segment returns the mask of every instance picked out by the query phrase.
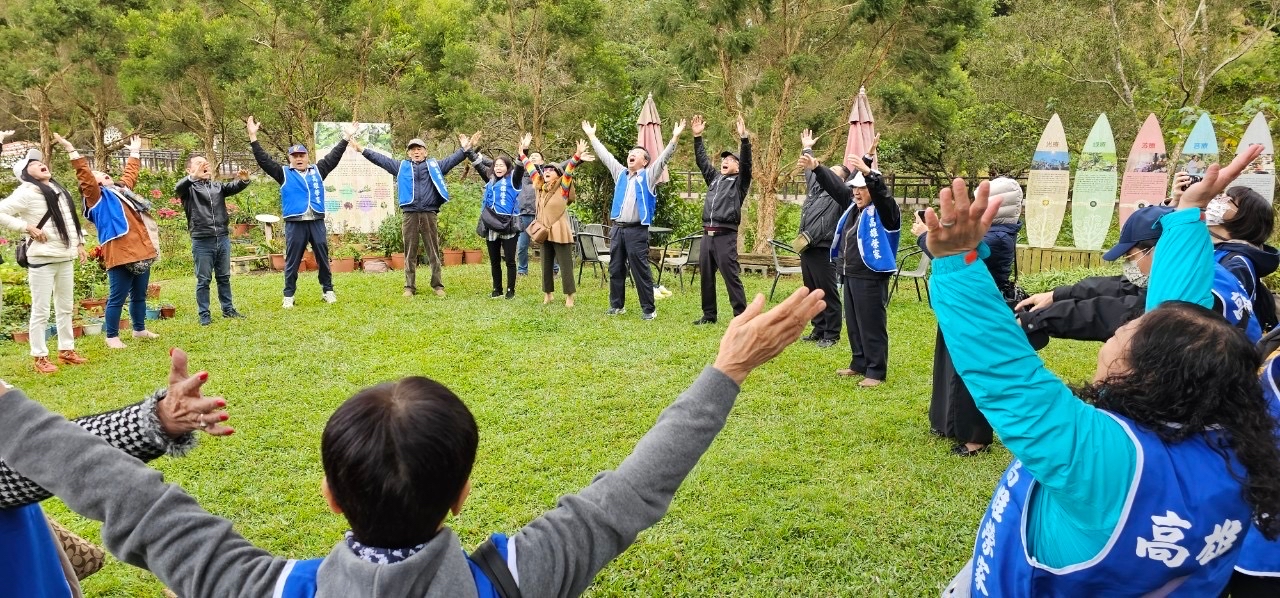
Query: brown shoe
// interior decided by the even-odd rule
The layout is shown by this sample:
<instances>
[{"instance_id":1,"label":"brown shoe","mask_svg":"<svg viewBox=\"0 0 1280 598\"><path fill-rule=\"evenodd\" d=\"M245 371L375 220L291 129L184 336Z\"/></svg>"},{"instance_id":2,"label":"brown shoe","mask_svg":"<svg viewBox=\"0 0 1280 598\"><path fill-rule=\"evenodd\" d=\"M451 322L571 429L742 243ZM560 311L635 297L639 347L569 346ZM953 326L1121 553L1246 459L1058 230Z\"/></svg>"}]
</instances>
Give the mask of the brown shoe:
<instances>
[{"instance_id":1,"label":"brown shoe","mask_svg":"<svg viewBox=\"0 0 1280 598\"><path fill-rule=\"evenodd\" d=\"M859 372L849 368L846 368L835 371L837 375L843 377L852 377L865 376L864 372Z\"/></svg>"},{"instance_id":2,"label":"brown shoe","mask_svg":"<svg viewBox=\"0 0 1280 598\"><path fill-rule=\"evenodd\" d=\"M408 297L413 297L415 293L414 292L414 291L409 289L405 289L403 292L403 296Z\"/></svg>"},{"instance_id":3,"label":"brown shoe","mask_svg":"<svg viewBox=\"0 0 1280 598\"><path fill-rule=\"evenodd\" d=\"M874 379L870 378L865 378L859 382L859 386L867 388L879 386L879 385L883 384L883 380Z\"/></svg>"},{"instance_id":4,"label":"brown shoe","mask_svg":"<svg viewBox=\"0 0 1280 598\"><path fill-rule=\"evenodd\" d=\"M47 356L34 357L34 369L39 373L48 374L56 372L59 369L55 365L48 360Z\"/></svg>"},{"instance_id":5,"label":"brown shoe","mask_svg":"<svg viewBox=\"0 0 1280 598\"><path fill-rule=\"evenodd\" d=\"M446 297L446 292L441 288L439 289L435 289L435 294L440 297Z\"/></svg>"},{"instance_id":6,"label":"brown shoe","mask_svg":"<svg viewBox=\"0 0 1280 598\"><path fill-rule=\"evenodd\" d=\"M87 363L87 359L79 355L73 350L63 350L58 352L58 361L63 364L76 365Z\"/></svg>"}]
</instances>

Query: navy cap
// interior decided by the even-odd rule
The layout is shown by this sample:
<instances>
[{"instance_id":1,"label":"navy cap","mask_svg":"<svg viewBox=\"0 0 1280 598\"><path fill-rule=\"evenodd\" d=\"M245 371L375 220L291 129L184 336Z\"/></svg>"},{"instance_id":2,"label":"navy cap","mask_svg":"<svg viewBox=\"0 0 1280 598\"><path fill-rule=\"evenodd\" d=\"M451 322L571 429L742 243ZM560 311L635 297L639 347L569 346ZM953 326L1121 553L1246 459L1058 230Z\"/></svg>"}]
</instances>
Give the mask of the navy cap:
<instances>
[{"instance_id":1,"label":"navy cap","mask_svg":"<svg viewBox=\"0 0 1280 598\"><path fill-rule=\"evenodd\" d=\"M740 162L738 155L730 151L725 151L720 154L720 156L722 159L726 157L732 157L736 160Z\"/></svg>"},{"instance_id":2,"label":"navy cap","mask_svg":"<svg viewBox=\"0 0 1280 598\"><path fill-rule=\"evenodd\" d=\"M309 153L307 149L304 145L300 144L296 144L288 147L288 154L304 154Z\"/></svg>"},{"instance_id":3,"label":"navy cap","mask_svg":"<svg viewBox=\"0 0 1280 598\"><path fill-rule=\"evenodd\" d=\"M1109 261L1114 261L1122 256L1139 242L1158 240L1162 232L1162 227L1159 222L1162 217L1174 211L1173 207L1157 206L1148 206L1132 213L1126 221L1120 232L1118 243L1104 254L1103 259Z\"/></svg>"}]
</instances>

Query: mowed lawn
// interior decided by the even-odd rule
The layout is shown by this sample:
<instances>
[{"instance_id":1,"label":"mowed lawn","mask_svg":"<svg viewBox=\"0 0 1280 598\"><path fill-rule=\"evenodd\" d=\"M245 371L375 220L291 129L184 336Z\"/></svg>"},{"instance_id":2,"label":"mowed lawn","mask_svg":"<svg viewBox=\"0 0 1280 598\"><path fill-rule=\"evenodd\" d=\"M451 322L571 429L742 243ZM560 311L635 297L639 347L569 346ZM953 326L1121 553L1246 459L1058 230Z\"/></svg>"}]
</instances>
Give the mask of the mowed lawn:
<instances>
[{"instance_id":1,"label":"mowed lawn","mask_svg":"<svg viewBox=\"0 0 1280 598\"><path fill-rule=\"evenodd\" d=\"M7 342L0 353L0 374L52 409L74 418L135 402L165 383L170 345L189 351L193 368L211 372L206 392L227 396L236 434L223 440L206 437L186 459L162 458L152 463L214 513L231 519L250 541L283 556L306 558L326 555L347 528L342 518L328 512L318 491L322 473L318 449L323 426L337 405L361 388L408 375L425 375L443 382L464 399L478 420L481 441L471 496L462 514L448 521L470 550L493 531L512 532L623 459L664 408L714 359L729 311L721 286L722 323L702 328L689 325L701 314L697 288L663 277L676 296L660 301L657 321L643 322L631 287L625 317L606 317L607 293L587 271L575 309L542 305L537 263L532 277L520 279L516 300L490 300L488 265L446 268L447 297L401 297L402 273L335 275L338 304L322 304L315 272L301 275L295 310L280 310L281 274L233 277L238 306L249 319L196 325L192 278L163 281L162 300L178 305L177 319L150 323L162 338L108 353L101 336L82 338L78 346L91 363L42 377L32 373L26 347ZM927 418L935 324L932 313L907 283L890 307L891 364L888 384L866 390L832 372L849 364L847 340L825 351L801 342L749 377L728 424L677 494L668 515L600 574L589 596L816 596L931 596L964 564L992 487L1011 456L1002 446L973 460L948 456L949 443L929 435ZM106 567L83 583L89 596L159 596L162 587L152 575L109 558ZM1057 372L1077 382L1091 375L1097 345L1056 341L1042 354ZM44 506L58 520L94 541L100 524L75 516L53 499ZM772 279L747 276L748 294L767 293ZM778 301L800 284L792 276L779 283Z\"/></svg>"}]
</instances>

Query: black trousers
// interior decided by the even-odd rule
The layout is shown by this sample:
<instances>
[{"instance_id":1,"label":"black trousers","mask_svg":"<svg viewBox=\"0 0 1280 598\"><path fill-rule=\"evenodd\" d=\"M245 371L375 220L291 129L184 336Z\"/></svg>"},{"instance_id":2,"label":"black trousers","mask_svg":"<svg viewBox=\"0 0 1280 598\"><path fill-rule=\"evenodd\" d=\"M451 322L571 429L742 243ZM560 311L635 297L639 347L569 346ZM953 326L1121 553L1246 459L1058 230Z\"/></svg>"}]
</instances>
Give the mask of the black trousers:
<instances>
[{"instance_id":1,"label":"black trousers","mask_svg":"<svg viewBox=\"0 0 1280 598\"><path fill-rule=\"evenodd\" d=\"M610 259L609 267L610 277L610 308L621 309L625 307L625 275L629 269L637 290L638 297L643 313L653 313L656 308L654 300L652 275L648 255L650 234L647 226L627 226L615 225L611 232Z\"/></svg>"},{"instance_id":2,"label":"black trousers","mask_svg":"<svg viewBox=\"0 0 1280 598\"><path fill-rule=\"evenodd\" d=\"M518 235L507 239L486 240L490 261L494 292L502 292L502 264L504 260L507 267L506 287L507 291L514 291L516 282L516 252L518 240Z\"/></svg>"},{"instance_id":3,"label":"black trousers","mask_svg":"<svg viewBox=\"0 0 1280 598\"><path fill-rule=\"evenodd\" d=\"M929 411L930 427L946 437L961 443L991 444L993 440L993 430L986 418L977 407L972 396L956 371L951 360L940 329L936 335L933 369L933 388Z\"/></svg>"},{"instance_id":4,"label":"black trousers","mask_svg":"<svg viewBox=\"0 0 1280 598\"><path fill-rule=\"evenodd\" d=\"M871 379L886 380L887 371L888 341L886 304L888 296L889 279L868 279L843 276L846 324L852 355L849 368Z\"/></svg>"},{"instance_id":5,"label":"black trousers","mask_svg":"<svg viewBox=\"0 0 1280 598\"><path fill-rule=\"evenodd\" d=\"M1280 595L1280 578L1270 577L1251 576L1235 571L1227 588L1220 596L1224 598L1228 596L1232 598L1273 598Z\"/></svg>"},{"instance_id":6,"label":"black trousers","mask_svg":"<svg viewBox=\"0 0 1280 598\"><path fill-rule=\"evenodd\" d=\"M713 234L707 233L702 239L699 260L699 271L702 275L701 284L702 309L704 318L717 320L716 270L724 279L734 317L743 312L746 307L746 296L740 277L740 270L737 251L737 231Z\"/></svg>"},{"instance_id":7,"label":"black trousers","mask_svg":"<svg viewBox=\"0 0 1280 598\"><path fill-rule=\"evenodd\" d=\"M814 336L820 340L826 339L835 340L840 339L841 323L841 299L837 283L836 267L830 260L829 248L810 248L800 253L801 272L804 286L811 290L823 289L826 306L812 321Z\"/></svg>"}]
</instances>

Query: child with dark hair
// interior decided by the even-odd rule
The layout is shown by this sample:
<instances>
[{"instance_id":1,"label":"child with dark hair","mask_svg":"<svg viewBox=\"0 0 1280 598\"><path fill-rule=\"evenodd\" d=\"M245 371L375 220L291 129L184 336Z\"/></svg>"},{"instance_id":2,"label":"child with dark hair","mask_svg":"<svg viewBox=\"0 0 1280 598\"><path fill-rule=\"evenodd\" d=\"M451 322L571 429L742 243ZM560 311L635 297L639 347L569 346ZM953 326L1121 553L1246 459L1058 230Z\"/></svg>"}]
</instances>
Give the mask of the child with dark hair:
<instances>
[{"instance_id":1,"label":"child with dark hair","mask_svg":"<svg viewBox=\"0 0 1280 598\"><path fill-rule=\"evenodd\" d=\"M148 569L184 598L239 596L576 596L585 590L600 570L664 515L675 492L724 425L746 376L796 340L809 320L824 307L822 293L801 289L767 314L761 294L728 326L715 362L667 409L617 469L600 474L580 493L563 496L555 507L509 537L495 533L471 559L463 553L458 537L445 524L448 513L459 513L468 497L478 438L474 419L460 399L441 384L417 376L361 391L337 409L323 432L321 452L326 475L323 492L332 509L345 515L353 530L323 559L296 561L276 557L242 538L227 520L209 514L179 487L164 483L162 474L123 454L15 390L0 396L0 458L85 516L103 521L102 538L110 551L125 562ZM169 397L198 398L205 376L170 389Z\"/></svg>"}]
</instances>

